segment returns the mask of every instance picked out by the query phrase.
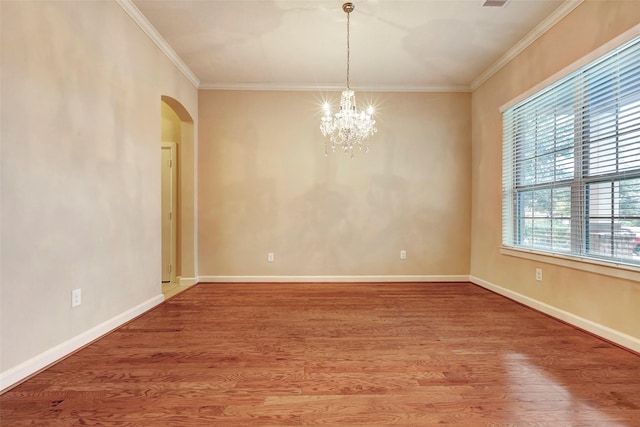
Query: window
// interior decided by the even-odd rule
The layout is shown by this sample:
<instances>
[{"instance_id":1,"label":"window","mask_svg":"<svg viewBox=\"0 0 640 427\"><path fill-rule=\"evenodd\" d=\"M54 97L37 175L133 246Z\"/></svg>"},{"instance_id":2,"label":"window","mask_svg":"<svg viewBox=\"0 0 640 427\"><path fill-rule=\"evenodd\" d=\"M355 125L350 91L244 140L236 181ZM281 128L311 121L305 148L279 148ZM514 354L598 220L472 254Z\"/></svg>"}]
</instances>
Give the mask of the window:
<instances>
[{"instance_id":1,"label":"window","mask_svg":"<svg viewBox=\"0 0 640 427\"><path fill-rule=\"evenodd\" d=\"M640 265L640 37L574 72L560 81L503 112L503 244L508 247L608 261Z\"/></svg>"}]
</instances>

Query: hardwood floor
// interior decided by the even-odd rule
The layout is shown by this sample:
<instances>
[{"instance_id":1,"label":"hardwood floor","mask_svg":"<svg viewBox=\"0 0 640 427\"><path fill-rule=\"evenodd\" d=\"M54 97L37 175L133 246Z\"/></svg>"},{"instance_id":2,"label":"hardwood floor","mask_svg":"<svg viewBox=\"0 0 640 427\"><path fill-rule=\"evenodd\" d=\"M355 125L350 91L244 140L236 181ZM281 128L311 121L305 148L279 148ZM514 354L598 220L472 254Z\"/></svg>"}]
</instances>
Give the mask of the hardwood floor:
<instances>
[{"instance_id":1,"label":"hardwood floor","mask_svg":"<svg viewBox=\"0 0 640 427\"><path fill-rule=\"evenodd\" d=\"M640 426L640 357L471 284L198 284L95 343L0 396L0 418L2 426L42 425L51 426L86 425L123 426L411 425L416 426L443 424L466 426L495 425L540 426Z\"/></svg>"},{"instance_id":2,"label":"hardwood floor","mask_svg":"<svg viewBox=\"0 0 640 427\"><path fill-rule=\"evenodd\" d=\"M182 285L175 283L162 283L162 292L166 300L167 300L184 291L188 289L191 285Z\"/></svg>"}]
</instances>

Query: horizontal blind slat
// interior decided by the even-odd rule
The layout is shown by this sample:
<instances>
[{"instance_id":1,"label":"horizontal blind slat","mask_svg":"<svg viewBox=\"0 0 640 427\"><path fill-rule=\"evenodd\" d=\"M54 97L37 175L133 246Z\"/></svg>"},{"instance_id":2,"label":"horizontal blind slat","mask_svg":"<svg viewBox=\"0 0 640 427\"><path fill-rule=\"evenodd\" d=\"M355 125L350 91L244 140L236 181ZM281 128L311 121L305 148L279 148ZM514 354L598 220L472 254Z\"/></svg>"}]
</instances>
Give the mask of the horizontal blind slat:
<instances>
[{"instance_id":1,"label":"horizontal blind slat","mask_svg":"<svg viewBox=\"0 0 640 427\"><path fill-rule=\"evenodd\" d=\"M626 227L637 225L640 238L640 37L622 46L507 110L503 114L503 184L502 188L503 242L507 245L524 247L536 250L557 252L640 264L640 257L634 258L632 244L635 234Z\"/></svg>"}]
</instances>

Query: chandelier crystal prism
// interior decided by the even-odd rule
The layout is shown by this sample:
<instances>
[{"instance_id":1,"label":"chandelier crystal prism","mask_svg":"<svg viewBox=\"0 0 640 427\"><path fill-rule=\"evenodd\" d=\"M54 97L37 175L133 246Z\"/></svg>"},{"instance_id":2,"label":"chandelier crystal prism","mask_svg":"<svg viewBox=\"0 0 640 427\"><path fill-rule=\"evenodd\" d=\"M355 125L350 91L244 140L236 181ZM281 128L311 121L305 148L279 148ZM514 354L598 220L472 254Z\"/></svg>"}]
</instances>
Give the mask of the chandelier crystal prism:
<instances>
[{"instance_id":1,"label":"chandelier crystal prism","mask_svg":"<svg viewBox=\"0 0 640 427\"><path fill-rule=\"evenodd\" d=\"M356 149L367 153L369 149L369 138L377 132L376 123L373 117L373 107L361 111L357 111L355 93L350 87L350 14L355 8L354 3L347 2L342 5L342 9L347 15L347 57L346 80L346 89L342 91L340 102L339 111L332 116L330 104L326 102L323 107L324 115L321 121L320 129L325 138L325 155L327 155L329 144L332 151L341 150L352 158Z\"/></svg>"}]
</instances>

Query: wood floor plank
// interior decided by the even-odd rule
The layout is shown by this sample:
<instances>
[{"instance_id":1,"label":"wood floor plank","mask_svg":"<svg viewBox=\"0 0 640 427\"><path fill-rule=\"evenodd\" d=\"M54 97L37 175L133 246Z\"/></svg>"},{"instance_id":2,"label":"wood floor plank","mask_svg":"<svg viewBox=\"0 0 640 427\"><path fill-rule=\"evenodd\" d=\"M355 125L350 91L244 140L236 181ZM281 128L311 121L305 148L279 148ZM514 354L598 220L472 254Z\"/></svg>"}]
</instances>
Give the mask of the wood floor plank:
<instances>
[{"instance_id":1,"label":"wood floor plank","mask_svg":"<svg viewBox=\"0 0 640 427\"><path fill-rule=\"evenodd\" d=\"M102 425L107 426L275 426L279 425L414 426L445 424L464 426L640 426L640 357L469 283L295 284L201 284L193 286L137 319L0 396L0 425L5 426L41 425L48 426Z\"/></svg>"}]
</instances>

